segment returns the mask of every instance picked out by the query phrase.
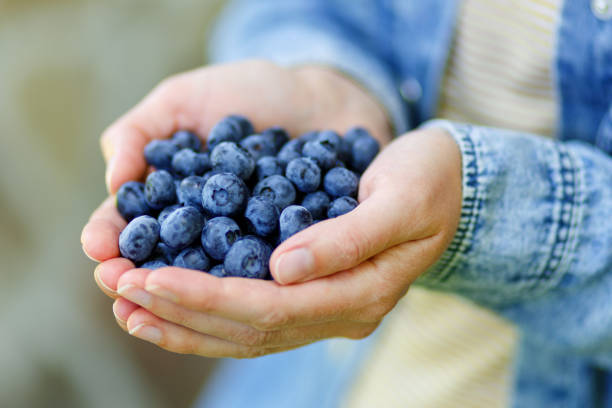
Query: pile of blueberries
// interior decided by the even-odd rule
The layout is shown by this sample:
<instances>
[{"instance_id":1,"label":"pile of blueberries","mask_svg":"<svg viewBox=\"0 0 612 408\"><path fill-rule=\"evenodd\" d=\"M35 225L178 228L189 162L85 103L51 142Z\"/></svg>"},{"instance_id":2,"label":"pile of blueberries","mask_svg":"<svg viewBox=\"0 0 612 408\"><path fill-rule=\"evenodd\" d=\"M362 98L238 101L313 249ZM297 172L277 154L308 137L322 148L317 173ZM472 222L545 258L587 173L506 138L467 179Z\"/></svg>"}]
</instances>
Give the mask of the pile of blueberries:
<instances>
[{"instance_id":1,"label":"pile of blueberries","mask_svg":"<svg viewBox=\"0 0 612 408\"><path fill-rule=\"evenodd\" d=\"M171 265L203 271L219 277L231 276L269 279L269 259L274 247L289 237L316 222L345 214L356 207L359 177L378 153L380 144L362 127L351 128L342 138L332 130L308 132L291 141L285 129L273 127L256 134L248 118L238 115L231 115L221 120L210 130L205 147L196 134L184 130L176 132L171 139L151 141L145 148L144 154L148 164L154 167L145 182L129 181L121 186L117 194L117 208L128 224L119 236L119 247L122 255L141 267L154 269Z\"/></svg>"}]
</instances>

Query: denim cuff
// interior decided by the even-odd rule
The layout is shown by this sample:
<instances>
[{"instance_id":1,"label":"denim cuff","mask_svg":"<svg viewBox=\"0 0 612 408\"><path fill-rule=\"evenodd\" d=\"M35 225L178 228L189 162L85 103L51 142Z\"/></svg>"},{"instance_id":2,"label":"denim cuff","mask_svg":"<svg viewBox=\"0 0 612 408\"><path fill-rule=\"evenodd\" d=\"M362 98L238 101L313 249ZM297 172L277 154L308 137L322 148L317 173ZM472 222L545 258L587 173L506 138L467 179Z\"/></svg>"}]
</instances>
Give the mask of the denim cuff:
<instances>
[{"instance_id":1,"label":"denim cuff","mask_svg":"<svg viewBox=\"0 0 612 408\"><path fill-rule=\"evenodd\" d=\"M441 257L417 282L430 287L457 292L486 305L503 304L533 298L560 286L564 287L572 284L567 272L571 267L583 210L583 176L580 161L566 144L506 130L461 124L442 120L427 121L423 126L442 128L449 132L459 146L462 156L462 205L460 223L452 242Z\"/></svg>"},{"instance_id":2,"label":"denim cuff","mask_svg":"<svg viewBox=\"0 0 612 408\"><path fill-rule=\"evenodd\" d=\"M434 120L423 123L422 128L441 128L445 130L454 138L460 149L462 157L462 205L459 225L452 241L439 260L425 273L419 278L418 282L426 285L431 284L439 284L447 280L454 270L461 267L462 255L466 254L472 246L474 237L474 228L477 222L484 197L484 192L479 182L479 157L482 146L478 146L470 136L471 126L455 124L445 120Z\"/></svg>"}]
</instances>

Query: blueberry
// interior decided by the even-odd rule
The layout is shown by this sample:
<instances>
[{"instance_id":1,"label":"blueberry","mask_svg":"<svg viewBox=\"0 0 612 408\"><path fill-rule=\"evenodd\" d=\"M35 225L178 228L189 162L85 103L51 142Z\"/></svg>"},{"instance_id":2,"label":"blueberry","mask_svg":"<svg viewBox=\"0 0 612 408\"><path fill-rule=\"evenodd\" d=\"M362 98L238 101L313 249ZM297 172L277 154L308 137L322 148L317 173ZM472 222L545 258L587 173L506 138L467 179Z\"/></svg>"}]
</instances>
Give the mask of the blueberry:
<instances>
[{"instance_id":1,"label":"blueberry","mask_svg":"<svg viewBox=\"0 0 612 408\"><path fill-rule=\"evenodd\" d=\"M144 155L148 164L153 166L159 170L171 170L171 162L175 153L179 151L179 147L169 140L154 140L148 143L144 149Z\"/></svg>"},{"instance_id":2,"label":"blueberry","mask_svg":"<svg viewBox=\"0 0 612 408\"><path fill-rule=\"evenodd\" d=\"M123 184L119 189L116 196L116 205L119 212L125 220L129 222L134 218L143 215L148 215L151 211L146 201L144 190L145 187L143 183L134 181L130 181Z\"/></svg>"},{"instance_id":3,"label":"blueberry","mask_svg":"<svg viewBox=\"0 0 612 408\"><path fill-rule=\"evenodd\" d=\"M270 198L263 196L253 196L248 202L245 213L245 218L249 221L251 226L257 235L266 236L273 234L276 230L280 213L277 207Z\"/></svg>"},{"instance_id":4,"label":"blueberry","mask_svg":"<svg viewBox=\"0 0 612 408\"><path fill-rule=\"evenodd\" d=\"M343 196L336 199L330 203L327 213L328 218L334 218L347 213L351 211L358 206L358 202L354 198L350 197Z\"/></svg>"},{"instance_id":5,"label":"blueberry","mask_svg":"<svg viewBox=\"0 0 612 408\"><path fill-rule=\"evenodd\" d=\"M325 192L321 191L317 191L306 195L303 200L301 205L307 209L312 215L315 220L321 220L327 218L327 211L331 200L329 196Z\"/></svg>"},{"instance_id":6,"label":"blueberry","mask_svg":"<svg viewBox=\"0 0 612 408\"><path fill-rule=\"evenodd\" d=\"M225 271L224 266L223 264L219 264L217 265L216 265L209 270L208 273L214 276L222 278L227 276L227 274Z\"/></svg>"},{"instance_id":7,"label":"blueberry","mask_svg":"<svg viewBox=\"0 0 612 408\"><path fill-rule=\"evenodd\" d=\"M286 178L280 175L273 175L258 182L253 191L253 195L261 195L270 198L279 209L281 210L295 202L296 196L295 186Z\"/></svg>"},{"instance_id":8,"label":"blueberry","mask_svg":"<svg viewBox=\"0 0 612 408\"><path fill-rule=\"evenodd\" d=\"M353 127L346 132L344 136L344 140L345 140L352 146L356 140L364 136L372 137L368 131L365 128L361 127Z\"/></svg>"},{"instance_id":9,"label":"blueberry","mask_svg":"<svg viewBox=\"0 0 612 408\"><path fill-rule=\"evenodd\" d=\"M266 156L261 158L256 162L256 166L255 171L257 181L260 181L267 177L274 175L283 175L283 167L279 161L276 157Z\"/></svg>"},{"instance_id":10,"label":"blueberry","mask_svg":"<svg viewBox=\"0 0 612 408\"><path fill-rule=\"evenodd\" d=\"M302 153L303 143L301 140L295 139L289 141L282 147L277 155L278 160L284 169L290 161L296 158L301 157Z\"/></svg>"},{"instance_id":11,"label":"blueberry","mask_svg":"<svg viewBox=\"0 0 612 408\"><path fill-rule=\"evenodd\" d=\"M157 218L157 219L160 224L161 225L166 218L175 210L183 206L180 204L175 204L164 208L159 214Z\"/></svg>"},{"instance_id":12,"label":"blueberry","mask_svg":"<svg viewBox=\"0 0 612 408\"><path fill-rule=\"evenodd\" d=\"M169 266L163 259L158 258L154 258L142 264L142 265L139 267L153 270Z\"/></svg>"},{"instance_id":13,"label":"blueberry","mask_svg":"<svg viewBox=\"0 0 612 408\"><path fill-rule=\"evenodd\" d=\"M164 243L160 241L157 244L155 248L150 256L151 259L159 259L163 261L168 265L172 264L173 260L178 252ZM161 226L161 221L160 224Z\"/></svg>"},{"instance_id":14,"label":"blueberry","mask_svg":"<svg viewBox=\"0 0 612 408\"><path fill-rule=\"evenodd\" d=\"M198 245L196 246L190 247L183 250L178 254L174 260L173 265L178 267L197 270L202 271L207 271L210 265L210 260L206 255L203 248Z\"/></svg>"},{"instance_id":15,"label":"blueberry","mask_svg":"<svg viewBox=\"0 0 612 408\"><path fill-rule=\"evenodd\" d=\"M179 149L183 149L187 148L197 152L201 149L202 144L200 139L195 133L185 130L181 130L174 133L172 137L172 141Z\"/></svg>"},{"instance_id":16,"label":"blueberry","mask_svg":"<svg viewBox=\"0 0 612 408\"><path fill-rule=\"evenodd\" d=\"M310 212L305 207L297 205L291 205L284 209L281 214L279 219L280 235L280 240L283 241L298 232L313 224L313 218Z\"/></svg>"},{"instance_id":17,"label":"blueberry","mask_svg":"<svg viewBox=\"0 0 612 408\"><path fill-rule=\"evenodd\" d=\"M210 156L206 153L197 153L190 149L185 148L179 151L174 155L171 163L172 169L176 175L182 178L192 175L201 175L211 168Z\"/></svg>"},{"instance_id":18,"label":"blueberry","mask_svg":"<svg viewBox=\"0 0 612 408\"><path fill-rule=\"evenodd\" d=\"M175 203L176 201L176 195L174 179L171 174L164 170L158 170L148 175L145 184L145 196L147 204L152 208L158 210Z\"/></svg>"},{"instance_id":19,"label":"blueberry","mask_svg":"<svg viewBox=\"0 0 612 408\"><path fill-rule=\"evenodd\" d=\"M300 135L298 139L304 144L305 143L312 141L314 141L317 137L319 133L319 131L309 131Z\"/></svg>"},{"instance_id":20,"label":"blueberry","mask_svg":"<svg viewBox=\"0 0 612 408\"><path fill-rule=\"evenodd\" d=\"M351 165L353 169L360 173L363 173L379 152L379 143L372 136L366 135L368 136L362 136L353 142L351 154Z\"/></svg>"},{"instance_id":21,"label":"blueberry","mask_svg":"<svg viewBox=\"0 0 612 408\"><path fill-rule=\"evenodd\" d=\"M316 191L321 182L321 171L317 164L312 159L303 157L292 160L287 166L285 173L286 177L292 182L293 182L297 189L302 192L308 193Z\"/></svg>"},{"instance_id":22,"label":"blueberry","mask_svg":"<svg viewBox=\"0 0 612 408\"><path fill-rule=\"evenodd\" d=\"M269 273L269 260L272 250L269 245L260 239L252 236L247 236L234 243L228 252L224 262L224 267L228 276L233 276L249 278L263 279L267 277Z\"/></svg>"},{"instance_id":23,"label":"blueberry","mask_svg":"<svg viewBox=\"0 0 612 408\"><path fill-rule=\"evenodd\" d=\"M239 124L242 133L242 137L245 137L254 133L255 133L254 127L253 126L251 122L244 116L236 114L232 114L234 115L229 115L226 119L231 120Z\"/></svg>"},{"instance_id":24,"label":"blueberry","mask_svg":"<svg viewBox=\"0 0 612 408\"><path fill-rule=\"evenodd\" d=\"M318 133L318 134L314 140L319 142L325 146L338 153L342 143L342 138L335 131L331 130L326 130Z\"/></svg>"},{"instance_id":25,"label":"blueberry","mask_svg":"<svg viewBox=\"0 0 612 408\"><path fill-rule=\"evenodd\" d=\"M160 230L160 226L156 219L150 216L144 215L133 219L120 234L119 239L119 247L122 256L131 260L137 263L144 261L151 255L159 239Z\"/></svg>"},{"instance_id":26,"label":"blueberry","mask_svg":"<svg viewBox=\"0 0 612 408\"><path fill-rule=\"evenodd\" d=\"M223 119L215 124L209 133L207 141L208 148L212 151L214 147L223 142L233 142L238 143L244 136L241 123L231 116Z\"/></svg>"},{"instance_id":27,"label":"blueberry","mask_svg":"<svg viewBox=\"0 0 612 408\"><path fill-rule=\"evenodd\" d=\"M324 178L324 189L331 197L336 198L343 196L355 197L358 189L359 179L355 173L345 168L339 167L335 167L327 172Z\"/></svg>"},{"instance_id":28,"label":"blueberry","mask_svg":"<svg viewBox=\"0 0 612 408\"><path fill-rule=\"evenodd\" d=\"M261 135L272 140L275 148L275 153L279 151L282 147L284 145L289 141L289 136L287 132L282 128L278 126L274 126L267 129L262 132Z\"/></svg>"},{"instance_id":29,"label":"blueberry","mask_svg":"<svg viewBox=\"0 0 612 408\"><path fill-rule=\"evenodd\" d=\"M327 142L315 140L305 143L302 150L302 154L304 157L308 157L315 161L320 168L325 171L334 166L334 165L337 160L337 154L333 145Z\"/></svg>"},{"instance_id":30,"label":"blueberry","mask_svg":"<svg viewBox=\"0 0 612 408\"><path fill-rule=\"evenodd\" d=\"M176 250L180 250L187 247L199 237L205 222L201 213L193 207L188 206L179 208L172 212L164 221L161 225L160 234L161 240L171 248Z\"/></svg>"},{"instance_id":31,"label":"blueberry","mask_svg":"<svg viewBox=\"0 0 612 408\"><path fill-rule=\"evenodd\" d=\"M248 200L249 192L247 187L243 180L231 173L222 173L211 176L202 189L202 204L205 210L210 214L217 216L237 215L243 211Z\"/></svg>"},{"instance_id":32,"label":"blueberry","mask_svg":"<svg viewBox=\"0 0 612 408\"><path fill-rule=\"evenodd\" d=\"M178 202L186 206L191 206L196 208L199 210L203 210L202 203L202 190L205 183L202 177L194 176L189 176L182 180L177 190Z\"/></svg>"},{"instance_id":33,"label":"blueberry","mask_svg":"<svg viewBox=\"0 0 612 408\"><path fill-rule=\"evenodd\" d=\"M270 138L258 134L254 134L247 137L240 141L240 145L250 153L252 158L256 161L260 158L266 156L272 156L276 154L276 150L274 145L274 141Z\"/></svg>"},{"instance_id":34,"label":"blueberry","mask_svg":"<svg viewBox=\"0 0 612 408\"><path fill-rule=\"evenodd\" d=\"M202 245L208 255L215 260L222 261L232 245L242 235L239 227L233 219L226 217L217 217L209 220L202 231L201 240Z\"/></svg>"},{"instance_id":35,"label":"blueberry","mask_svg":"<svg viewBox=\"0 0 612 408\"><path fill-rule=\"evenodd\" d=\"M255 161L249 152L241 146L231 142L222 142L215 147L211 153L211 160L213 171L232 173L245 180L249 178L253 172L255 167Z\"/></svg>"}]
</instances>

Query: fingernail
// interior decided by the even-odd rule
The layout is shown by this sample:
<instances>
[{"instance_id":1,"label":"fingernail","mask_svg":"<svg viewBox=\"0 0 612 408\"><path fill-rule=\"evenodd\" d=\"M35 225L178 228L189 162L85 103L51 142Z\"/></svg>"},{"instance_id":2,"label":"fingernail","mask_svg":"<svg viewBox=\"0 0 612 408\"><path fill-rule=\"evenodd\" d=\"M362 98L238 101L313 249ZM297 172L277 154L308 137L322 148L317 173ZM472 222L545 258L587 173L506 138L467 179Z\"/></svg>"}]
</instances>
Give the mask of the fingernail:
<instances>
[{"instance_id":1,"label":"fingernail","mask_svg":"<svg viewBox=\"0 0 612 408\"><path fill-rule=\"evenodd\" d=\"M110 292L115 292L115 291L111 289L107 283L103 280L100 274L100 269L102 265L103 264L100 264L95 268L94 273L94 277L97 282L101 286L106 290Z\"/></svg>"},{"instance_id":2,"label":"fingernail","mask_svg":"<svg viewBox=\"0 0 612 408\"><path fill-rule=\"evenodd\" d=\"M170 291L157 285L150 285L146 286L146 291L164 299L170 301L174 303L178 303L179 299L177 295L176 295Z\"/></svg>"},{"instance_id":3,"label":"fingernail","mask_svg":"<svg viewBox=\"0 0 612 408\"><path fill-rule=\"evenodd\" d=\"M124 324L126 324L127 320L119 316L117 309L117 302L114 302L112 306L113 313L116 319L120 322Z\"/></svg>"},{"instance_id":4,"label":"fingernail","mask_svg":"<svg viewBox=\"0 0 612 408\"><path fill-rule=\"evenodd\" d=\"M118 294L123 297L145 308L150 308L152 305L152 295L140 288L139 288L132 284L126 284L119 288L117 291Z\"/></svg>"},{"instance_id":5,"label":"fingernail","mask_svg":"<svg viewBox=\"0 0 612 408\"><path fill-rule=\"evenodd\" d=\"M106 185L108 190L111 191L111 181L112 173L114 172L115 162L115 157L113 156L108 162L106 171L105 176Z\"/></svg>"},{"instance_id":6,"label":"fingernail","mask_svg":"<svg viewBox=\"0 0 612 408\"><path fill-rule=\"evenodd\" d=\"M139 338L143 340L151 342L156 344L160 342L162 337L161 331L157 328L153 326L147 326L145 323L138 325L129 331L129 334Z\"/></svg>"},{"instance_id":7,"label":"fingernail","mask_svg":"<svg viewBox=\"0 0 612 408\"><path fill-rule=\"evenodd\" d=\"M299 248L283 254L279 258L276 263L275 271L278 282L282 284L286 284L294 282L307 277L313 273L314 265L314 259L310 250L306 248Z\"/></svg>"}]
</instances>

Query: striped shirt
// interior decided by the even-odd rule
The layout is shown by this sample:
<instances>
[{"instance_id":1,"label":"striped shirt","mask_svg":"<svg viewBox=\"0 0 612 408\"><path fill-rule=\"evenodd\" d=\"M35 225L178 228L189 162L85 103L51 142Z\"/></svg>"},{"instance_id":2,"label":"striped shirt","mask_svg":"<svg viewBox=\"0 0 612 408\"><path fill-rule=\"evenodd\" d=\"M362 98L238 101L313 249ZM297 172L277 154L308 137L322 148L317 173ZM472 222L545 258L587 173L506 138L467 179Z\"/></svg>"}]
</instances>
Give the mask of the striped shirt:
<instances>
[{"instance_id":1,"label":"striped shirt","mask_svg":"<svg viewBox=\"0 0 612 408\"><path fill-rule=\"evenodd\" d=\"M518 337L517 330L504 319L459 297L413 287L381 325L376 346L364 365L344 404L347 408L394 407L482 407L491 408L509 406L512 376L511 367ZM557 117L556 98L551 69L555 47L555 31L562 0L464 0L462 6L441 92L438 117L481 125L514 129L551 137L554 132L554 124Z\"/></svg>"}]
</instances>

